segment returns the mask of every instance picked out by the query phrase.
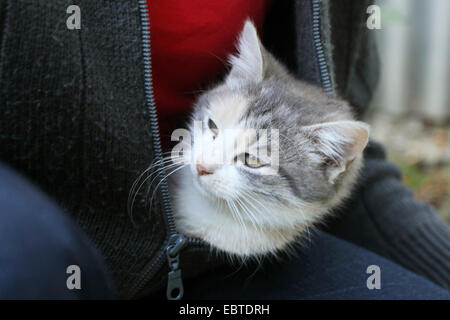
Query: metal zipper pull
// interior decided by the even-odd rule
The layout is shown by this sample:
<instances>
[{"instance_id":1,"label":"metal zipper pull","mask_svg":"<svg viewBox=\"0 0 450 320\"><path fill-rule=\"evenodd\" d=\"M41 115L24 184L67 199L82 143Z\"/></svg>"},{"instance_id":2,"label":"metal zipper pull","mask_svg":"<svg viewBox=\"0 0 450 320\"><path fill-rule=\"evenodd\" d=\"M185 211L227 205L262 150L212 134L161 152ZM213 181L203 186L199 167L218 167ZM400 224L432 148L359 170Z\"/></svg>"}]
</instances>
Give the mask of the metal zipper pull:
<instances>
[{"instance_id":1,"label":"metal zipper pull","mask_svg":"<svg viewBox=\"0 0 450 320\"><path fill-rule=\"evenodd\" d=\"M168 300L179 300L183 297L184 291L181 271L179 257L180 251L184 248L187 243L185 237L181 234L176 233L171 236L169 240L169 245L166 251L169 266L168 279L167 292L166 292Z\"/></svg>"}]
</instances>

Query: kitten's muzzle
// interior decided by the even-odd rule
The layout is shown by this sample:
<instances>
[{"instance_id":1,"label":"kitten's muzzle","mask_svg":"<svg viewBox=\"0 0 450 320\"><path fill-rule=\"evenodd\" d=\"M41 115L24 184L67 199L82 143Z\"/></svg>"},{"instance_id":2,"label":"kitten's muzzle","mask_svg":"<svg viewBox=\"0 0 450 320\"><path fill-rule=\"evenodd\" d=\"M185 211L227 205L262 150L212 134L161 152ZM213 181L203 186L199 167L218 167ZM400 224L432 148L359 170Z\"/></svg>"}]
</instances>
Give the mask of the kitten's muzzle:
<instances>
[{"instance_id":1,"label":"kitten's muzzle","mask_svg":"<svg viewBox=\"0 0 450 320\"><path fill-rule=\"evenodd\" d=\"M198 175L201 176L211 174L215 171L211 170L213 169L207 168L204 166L200 164L197 164L196 167Z\"/></svg>"}]
</instances>

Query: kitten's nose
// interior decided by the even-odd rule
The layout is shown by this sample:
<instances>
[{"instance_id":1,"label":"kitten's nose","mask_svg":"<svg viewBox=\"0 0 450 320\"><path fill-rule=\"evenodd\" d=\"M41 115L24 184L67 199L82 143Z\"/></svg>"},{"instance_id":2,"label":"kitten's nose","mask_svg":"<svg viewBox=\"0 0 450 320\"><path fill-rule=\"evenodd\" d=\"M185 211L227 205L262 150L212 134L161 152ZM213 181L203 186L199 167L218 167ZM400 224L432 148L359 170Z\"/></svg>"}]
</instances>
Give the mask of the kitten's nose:
<instances>
[{"instance_id":1,"label":"kitten's nose","mask_svg":"<svg viewBox=\"0 0 450 320\"><path fill-rule=\"evenodd\" d=\"M211 174L214 172L210 169L208 169L203 166L204 165L199 164L198 163L196 167L197 169L198 175L201 176L209 174Z\"/></svg>"}]
</instances>

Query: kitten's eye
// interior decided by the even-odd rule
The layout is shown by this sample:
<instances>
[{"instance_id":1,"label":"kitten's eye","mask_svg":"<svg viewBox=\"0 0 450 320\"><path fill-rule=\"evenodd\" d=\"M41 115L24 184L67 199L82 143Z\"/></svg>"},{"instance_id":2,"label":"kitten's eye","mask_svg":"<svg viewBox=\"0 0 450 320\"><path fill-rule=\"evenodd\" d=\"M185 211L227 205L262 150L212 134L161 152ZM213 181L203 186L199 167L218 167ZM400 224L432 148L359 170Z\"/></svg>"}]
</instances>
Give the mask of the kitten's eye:
<instances>
[{"instance_id":1,"label":"kitten's eye","mask_svg":"<svg viewBox=\"0 0 450 320\"><path fill-rule=\"evenodd\" d=\"M254 168L259 168L265 166L265 164L263 163L257 158L247 153L245 153L245 162L244 162L247 167Z\"/></svg>"},{"instance_id":2,"label":"kitten's eye","mask_svg":"<svg viewBox=\"0 0 450 320\"><path fill-rule=\"evenodd\" d=\"M218 133L218 128L214 121L210 118L208 121L208 126L210 130L215 134L213 135L217 135Z\"/></svg>"},{"instance_id":3,"label":"kitten's eye","mask_svg":"<svg viewBox=\"0 0 450 320\"><path fill-rule=\"evenodd\" d=\"M209 129L213 130L217 130L218 129L217 126L214 121L210 118L208 121L208 125Z\"/></svg>"}]
</instances>

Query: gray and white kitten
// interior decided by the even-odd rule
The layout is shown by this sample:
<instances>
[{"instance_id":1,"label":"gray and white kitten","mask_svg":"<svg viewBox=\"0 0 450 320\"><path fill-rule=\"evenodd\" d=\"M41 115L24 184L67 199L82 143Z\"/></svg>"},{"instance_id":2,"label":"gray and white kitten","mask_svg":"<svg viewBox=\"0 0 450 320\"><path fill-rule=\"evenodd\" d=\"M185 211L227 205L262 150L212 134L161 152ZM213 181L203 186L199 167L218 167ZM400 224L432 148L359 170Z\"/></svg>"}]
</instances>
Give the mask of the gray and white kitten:
<instances>
[{"instance_id":1,"label":"gray and white kitten","mask_svg":"<svg viewBox=\"0 0 450 320\"><path fill-rule=\"evenodd\" d=\"M172 189L175 218L178 229L186 235L200 238L222 251L240 256L254 256L275 252L284 249L298 237L306 233L308 228L319 221L349 195L362 165L362 152L368 142L369 125L355 120L348 104L332 95L324 93L321 89L296 79L262 46L253 23L247 20L238 40L238 54L230 58L231 70L223 82L200 96L195 106L190 129L192 136L191 147L177 162L185 164L174 176L176 181L168 187ZM256 136L246 132L251 128L277 129L279 133L275 147L278 153L278 168L274 168L259 157L256 145L266 145L275 140L266 135L263 142ZM201 137L194 134L194 121L201 121L203 128Z\"/></svg>"}]
</instances>

